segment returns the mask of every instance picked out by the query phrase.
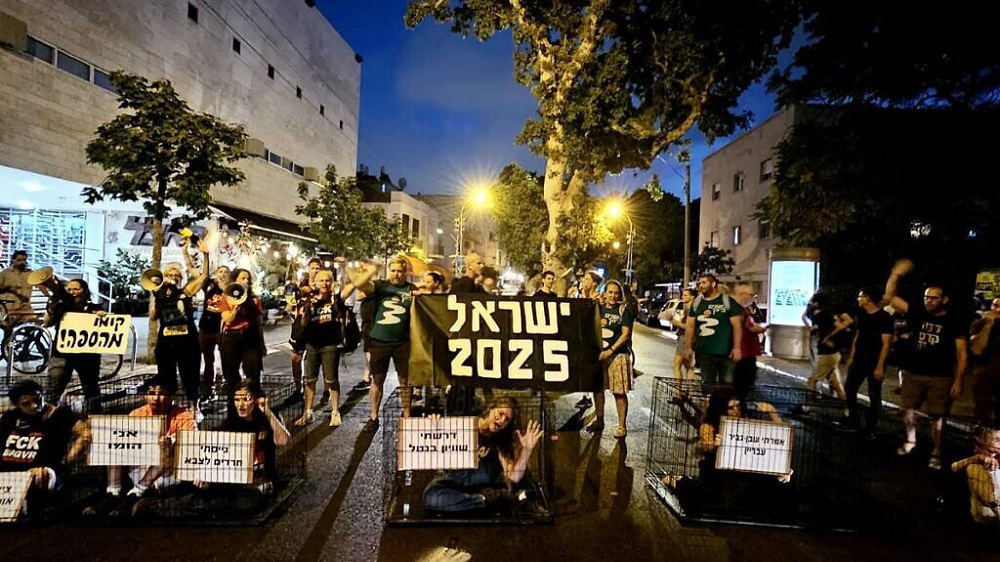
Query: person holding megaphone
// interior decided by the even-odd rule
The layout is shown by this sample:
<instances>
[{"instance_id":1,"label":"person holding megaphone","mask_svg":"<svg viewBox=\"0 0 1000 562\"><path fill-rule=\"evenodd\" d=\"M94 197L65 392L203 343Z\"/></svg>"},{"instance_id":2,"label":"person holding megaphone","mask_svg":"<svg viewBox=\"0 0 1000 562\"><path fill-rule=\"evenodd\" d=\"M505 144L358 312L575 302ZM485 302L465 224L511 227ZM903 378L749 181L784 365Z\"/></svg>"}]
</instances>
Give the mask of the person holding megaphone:
<instances>
[{"instance_id":1,"label":"person holding megaphone","mask_svg":"<svg viewBox=\"0 0 1000 562\"><path fill-rule=\"evenodd\" d=\"M220 308L223 330L220 348L222 368L228 391L230 394L244 378L259 382L262 369L262 361L266 353L264 348L262 324L263 309L261 299L253 294L251 273L246 269L238 268L232 271L232 281L224 290L225 300Z\"/></svg>"}]
</instances>

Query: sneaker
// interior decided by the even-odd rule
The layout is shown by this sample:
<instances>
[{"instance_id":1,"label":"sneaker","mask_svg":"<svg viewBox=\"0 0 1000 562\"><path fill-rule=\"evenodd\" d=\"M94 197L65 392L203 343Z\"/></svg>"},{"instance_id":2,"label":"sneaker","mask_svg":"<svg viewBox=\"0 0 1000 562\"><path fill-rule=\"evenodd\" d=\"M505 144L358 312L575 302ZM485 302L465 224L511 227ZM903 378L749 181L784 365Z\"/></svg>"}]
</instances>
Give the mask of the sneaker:
<instances>
[{"instance_id":1,"label":"sneaker","mask_svg":"<svg viewBox=\"0 0 1000 562\"><path fill-rule=\"evenodd\" d=\"M484 507L488 510L498 510L509 507L512 501L512 498L510 494L506 489L494 488L484 488L478 492L484 497L485 503Z\"/></svg>"},{"instance_id":2,"label":"sneaker","mask_svg":"<svg viewBox=\"0 0 1000 562\"><path fill-rule=\"evenodd\" d=\"M603 419L597 418L586 427L586 431L593 433L599 432L603 430L605 426Z\"/></svg>"},{"instance_id":3,"label":"sneaker","mask_svg":"<svg viewBox=\"0 0 1000 562\"><path fill-rule=\"evenodd\" d=\"M624 438L627 434L627 430L625 427L617 426L614 432L614 437L617 438Z\"/></svg>"},{"instance_id":4,"label":"sneaker","mask_svg":"<svg viewBox=\"0 0 1000 562\"><path fill-rule=\"evenodd\" d=\"M931 455L928 462L928 468L934 470L941 470L941 466L940 457L937 455Z\"/></svg>"},{"instance_id":5,"label":"sneaker","mask_svg":"<svg viewBox=\"0 0 1000 562\"><path fill-rule=\"evenodd\" d=\"M547 519L551 518L551 513L542 504L535 500L527 500L518 503L516 507L517 514L527 516L538 519Z\"/></svg>"},{"instance_id":6,"label":"sneaker","mask_svg":"<svg viewBox=\"0 0 1000 562\"><path fill-rule=\"evenodd\" d=\"M331 417L329 423L329 427L339 427L342 423L341 415L338 410L334 409L331 414Z\"/></svg>"},{"instance_id":7,"label":"sneaker","mask_svg":"<svg viewBox=\"0 0 1000 562\"><path fill-rule=\"evenodd\" d=\"M374 433L379 429L380 423L378 419L373 419L369 418L362 428L362 433Z\"/></svg>"},{"instance_id":8,"label":"sneaker","mask_svg":"<svg viewBox=\"0 0 1000 562\"><path fill-rule=\"evenodd\" d=\"M309 424L313 421L314 415L312 410L306 410L299 419L294 422L294 425L301 427Z\"/></svg>"},{"instance_id":9,"label":"sneaker","mask_svg":"<svg viewBox=\"0 0 1000 562\"><path fill-rule=\"evenodd\" d=\"M368 390L371 385L370 381L361 380L354 386L353 390L357 391L361 391Z\"/></svg>"},{"instance_id":10,"label":"sneaker","mask_svg":"<svg viewBox=\"0 0 1000 562\"><path fill-rule=\"evenodd\" d=\"M585 395L576 403L575 407L579 409L585 409L591 407L593 404L592 399L587 395Z\"/></svg>"},{"instance_id":11,"label":"sneaker","mask_svg":"<svg viewBox=\"0 0 1000 562\"><path fill-rule=\"evenodd\" d=\"M908 441L902 444L897 448L896 452L898 456L904 456L909 455L913 451L917 443Z\"/></svg>"}]
</instances>

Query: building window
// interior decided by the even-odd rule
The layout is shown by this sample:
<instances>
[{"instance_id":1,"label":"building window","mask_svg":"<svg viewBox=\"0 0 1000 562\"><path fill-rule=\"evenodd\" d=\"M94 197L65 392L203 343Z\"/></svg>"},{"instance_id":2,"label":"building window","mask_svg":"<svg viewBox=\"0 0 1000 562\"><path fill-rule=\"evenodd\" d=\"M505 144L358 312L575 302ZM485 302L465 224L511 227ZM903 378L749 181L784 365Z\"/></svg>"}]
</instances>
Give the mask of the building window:
<instances>
[{"instance_id":1,"label":"building window","mask_svg":"<svg viewBox=\"0 0 1000 562\"><path fill-rule=\"evenodd\" d=\"M232 50L238 54L242 53L241 52L241 44L240 40L234 37L232 41Z\"/></svg>"},{"instance_id":2,"label":"building window","mask_svg":"<svg viewBox=\"0 0 1000 562\"><path fill-rule=\"evenodd\" d=\"M744 188L744 176L742 172L740 172L733 175L733 192L741 192Z\"/></svg>"},{"instance_id":3,"label":"building window","mask_svg":"<svg viewBox=\"0 0 1000 562\"><path fill-rule=\"evenodd\" d=\"M281 156L273 152L268 151L268 160L272 163L281 166L282 160Z\"/></svg>"},{"instance_id":4,"label":"building window","mask_svg":"<svg viewBox=\"0 0 1000 562\"><path fill-rule=\"evenodd\" d=\"M49 64L54 64L55 50L52 46L42 42L28 35L27 40L27 44L26 53Z\"/></svg>"},{"instance_id":5,"label":"building window","mask_svg":"<svg viewBox=\"0 0 1000 562\"><path fill-rule=\"evenodd\" d=\"M90 65L59 50L57 60L57 67L65 71L89 82L91 81L91 77L90 73L91 69Z\"/></svg>"},{"instance_id":6,"label":"building window","mask_svg":"<svg viewBox=\"0 0 1000 562\"><path fill-rule=\"evenodd\" d=\"M94 67L93 78L94 84L113 93L117 93L117 88L112 84L110 74Z\"/></svg>"},{"instance_id":7,"label":"building window","mask_svg":"<svg viewBox=\"0 0 1000 562\"><path fill-rule=\"evenodd\" d=\"M296 97L301 99L302 97L302 91L301 87L296 86Z\"/></svg>"},{"instance_id":8,"label":"building window","mask_svg":"<svg viewBox=\"0 0 1000 562\"><path fill-rule=\"evenodd\" d=\"M275 74L275 69L273 65L269 64L268 65L267 74L268 78L272 79L273 81Z\"/></svg>"},{"instance_id":9,"label":"building window","mask_svg":"<svg viewBox=\"0 0 1000 562\"><path fill-rule=\"evenodd\" d=\"M339 127L342 131L344 127L344 123L343 120L340 120L339 123Z\"/></svg>"},{"instance_id":10,"label":"building window","mask_svg":"<svg viewBox=\"0 0 1000 562\"><path fill-rule=\"evenodd\" d=\"M319 111L321 115L325 115L325 106L321 104L319 108Z\"/></svg>"},{"instance_id":11,"label":"building window","mask_svg":"<svg viewBox=\"0 0 1000 562\"><path fill-rule=\"evenodd\" d=\"M712 231L710 234L710 240L709 242L710 246L714 247L718 247L719 245L719 232L717 231Z\"/></svg>"},{"instance_id":12,"label":"building window","mask_svg":"<svg viewBox=\"0 0 1000 562\"><path fill-rule=\"evenodd\" d=\"M721 193L721 183L715 183L712 187L712 200L715 201L720 199Z\"/></svg>"},{"instance_id":13,"label":"building window","mask_svg":"<svg viewBox=\"0 0 1000 562\"><path fill-rule=\"evenodd\" d=\"M773 176L774 170L773 158L768 158L761 162L760 167L760 180L761 182L765 181L769 179Z\"/></svg>"},{"instance_id":14,"label":"building window","mask_svg":"<svg viewBox=\"0 0 1000 562\"><path fill-rule=\"evenodd\" d=\"M282 158L282 161L281 166L288 171L294 173L294 162L289 159L285 158Z\"/></svg>"},{"instance_id":15,"label":"building window","mask_svg":"<svg viewBox=\"0 0 1000 562\"><path fill-rule=\"evenodd\" d=\"M420 236L420 220L414 218L412 222L412 237L417 238Z\"/></svg>"},{"instance_id":16,"label":"building window","mask_svg":"<svg viewBox=\"0 0 1000 562\"><path fill-rule=\"evenodd\" d=\"M760 220L758 223L758 239L764 239L770 237L770 226L768 220Z\"/></svg>"},{"instance_id":17,"label":"building window","mask_svg":"<svg viewBox=\"0 0 1000 562\"><path fill-rule=\"evenodd\" d=\"M292 168L293 173L297 175L302 176L304 175L304 167L298 164L293 164L293 170Z\"/></svg>"},{"instance_id":18,"label":"building window","mask_svg":"<svg viewBox=\"0 0 1000 562\"><path fill-rule=\"evenodd\" d=\"M402 214L402 219L403 231L405 232L410 230L410 216L407 214Z\"/></svg>"},{"instance_id":19,"label":"building window","mask_svg":"<svg viewBox=\"0 0 1000 562\"><path fill-rule=\"evenodd\" d=\"M732 238L734 247L740 244L742 240L742 229L741 225L737 225L732 228L732 232L733 236Z\"/></svg>"},{"instance_id":20,"label":"building window","mask_svg":"<svg viewBox=\"0 0 1000 562\"><path fill-rule=\"evenodd\" d=\"M199 12L198 8L189 2L188 4L187 15L192 22L197 23L198 21L198 12Z\"/></svg>"}]
</instances>

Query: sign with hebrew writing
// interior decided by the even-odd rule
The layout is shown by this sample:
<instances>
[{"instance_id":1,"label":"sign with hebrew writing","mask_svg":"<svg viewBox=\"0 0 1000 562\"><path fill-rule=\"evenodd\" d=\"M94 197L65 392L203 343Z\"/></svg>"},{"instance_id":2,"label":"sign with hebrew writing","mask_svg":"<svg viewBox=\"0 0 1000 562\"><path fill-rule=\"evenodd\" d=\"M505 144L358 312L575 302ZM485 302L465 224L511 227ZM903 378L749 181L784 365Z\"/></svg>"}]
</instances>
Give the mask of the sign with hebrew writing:
<instances>
[{"instance_id":1,"label":"sign with hebrew writing","mask_svg":"<svg viewBox=\"0 0 1000 562\"><path fill-rule=\"evenodd\" d=\"M8 522L15 521L22 510L22 506L31 482L31 476L29 472L26 471L22 472L0 472L0 522Z\"/></svg>"},{"instance_id":2,"label":"sign with hebrew writing","mask_svg":"<svg viewBox=\"0 0 1000 562\"><path fill-rule=\"evenodd\" d=\"M722 417L720 424L720 434L721 440L716 459L716 468L720 469L779 475L789 474L791 467L794 433L793 428L785 424L767 421L738 418Z\"/></svg>"},{"instance_id":3,"label":"sign with hebrew writing","mask_svg":"<svg viewBox=\"0 0 1000 562\"><path fill-rule=\"evenodd\" d=\"M479 463L477 417L444 417L442 418L400 418L397 445L397 470L443 470L476 469Z\"/></svg>"},{"instance_id":4,"label":"sign with hebrew writing","mask_svg":"<svg viewBox=\"0 0 1000 562\"><path fill-rule=\"evenodd\" d=\"M251 484L253 479L254 444L255 434L246 432L196 431L183 430L178 432L178 446L176 458L178 480L193 481L197 479L207 482L241 484Z\"/></svg>"},{"instance_id":5,"label":"sign with hebrew writing","mask_svg":"<svg viewBox=\"0 0 1000 562\"><path fill-rule=\"evenodd\" d=\"M87 313L68 312L63 317L58 326L58 330L55 336L56 349L61 353L92 353L121 355L125 354L132 319L130 315L108 314L100 317L95 314Z\"/></svg>"},{"instance_id":6,"label":"sign with hebrew writing","mask_svg":"<svg viewBox=\"0 0 1000 562\"><path fill-rule=\"evenodd\" d=\"M447 386L454 385L490 388L525 389L532 388L563 392L600 391L603 380L602 367L598 359L601 349L601 330L595 302L589 299L538 300L526 297L473 294L421 295L414 298L411 307L409 379L413 385Z\"/></svg>"},{"instance_id":7,"label":"sign with hebrew writing","mask_svg":"<svg viewBox=\"0 0 1000 562\"><path fill-rule=\"evenodd\" d=\"M165 431L165 416L148 416L144 417L119 415L95 415L90 417L92 437L87 463L92 466L158 466L162 464L162 451L159 440Z\"/></svg>"}]
</instances>

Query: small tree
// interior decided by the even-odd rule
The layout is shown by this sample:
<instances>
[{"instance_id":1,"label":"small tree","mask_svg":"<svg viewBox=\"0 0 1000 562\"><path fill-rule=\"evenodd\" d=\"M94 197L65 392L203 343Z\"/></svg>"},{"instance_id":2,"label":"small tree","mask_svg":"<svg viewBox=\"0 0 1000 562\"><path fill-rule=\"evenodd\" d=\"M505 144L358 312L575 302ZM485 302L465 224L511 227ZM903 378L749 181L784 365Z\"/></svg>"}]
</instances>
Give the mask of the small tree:
<instances>
[{"instance_id":1,"label":"small tree","mask_svg":"<svg viewBox=\"0 0 1000 562\"><path fill-rule=\"evenodd\" d=\"M89 205L107 198L122 201L143 201L144 208L153 218L153 240L152 267L160 268L163 242L163 221L172 214L172 204L182 209L188 221L209 217L210 190L213 185L236 186L245 179L244 173L231 164L244 157L245 132L242 127L227 124L212 115L194 112L174 89L169 80L161 79L151 83L144 77L117 71L111 74L111 81L118 93L118 106L123 112L97 129L96 136L86 147L87 162L103 167L108 174L98 185L85 187L81 193ZM148 349L151 358L157 337L157 324L150 315Z\"/></svg>"},{"instance_id":2,"label":"small tree","mask_svg":"<svg viewBox=\"0 0 1000 562\"><path fill-rule=\"evenodd\" d=\"M699 254L692 258L692 280L696 279L698 275L705 273L713 273L717 275L724 275L732 272L736 261L731 256L731 250L724 250L710 245L706 243Z\"/></svg>"},{"instance_id":3,"label":"small tree","mask_svg":"<svg viewBox=\"0 0 1000 562\"><path fill-rule=\"evenodd\" d=\"M150 267L150 262L136 252L131 252L118 247L114 261L100 260L97 271L100 276L105 279L110 287L109 296L116 302L129 301L133 292L138 286L140 273ZM102 280L100 288L103 292L105 284Z\"/></svg>"}]
</instances>

